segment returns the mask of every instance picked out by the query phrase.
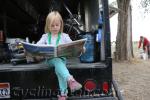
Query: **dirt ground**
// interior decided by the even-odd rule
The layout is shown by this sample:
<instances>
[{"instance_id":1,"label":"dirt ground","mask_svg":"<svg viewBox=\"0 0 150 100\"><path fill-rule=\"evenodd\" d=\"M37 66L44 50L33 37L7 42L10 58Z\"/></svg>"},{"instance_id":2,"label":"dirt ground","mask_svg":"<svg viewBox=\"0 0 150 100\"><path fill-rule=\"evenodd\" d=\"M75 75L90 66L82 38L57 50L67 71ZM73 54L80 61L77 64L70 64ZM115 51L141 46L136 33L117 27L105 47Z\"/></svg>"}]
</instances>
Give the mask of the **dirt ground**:
<instances>
[{"instance_id":1,"label":"dirt ground","mask_svg":"<svg viewBox=\"0 0 150 100\"><path fill-rule=\"evenodd\" d=\"M138 58L137 53L135 58L130 62L125 61L123 62L117 62L113 61L113 77L117 82L121 91L122 95L123 93L124 100L150 100L150 59L146 60L145 60Z\"/></svg>"}]
</instances>

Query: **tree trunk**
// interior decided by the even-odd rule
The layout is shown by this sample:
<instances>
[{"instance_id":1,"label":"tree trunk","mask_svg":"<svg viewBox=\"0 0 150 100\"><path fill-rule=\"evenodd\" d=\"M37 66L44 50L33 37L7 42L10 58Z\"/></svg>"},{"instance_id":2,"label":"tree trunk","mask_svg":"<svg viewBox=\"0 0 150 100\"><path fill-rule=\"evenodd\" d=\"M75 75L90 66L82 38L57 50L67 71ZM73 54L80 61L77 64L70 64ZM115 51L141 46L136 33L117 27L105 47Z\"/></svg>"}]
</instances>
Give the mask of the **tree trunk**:
<instances>
[{"instance_id":1,"label":"tree trunk","mask_svg":"<svg viewBox=\"0 0 150 100\"><path fill-rule=\"evenodd\" d=\"M118 7L120 10L118 13L118 28L116 40L116 60L128 60L133 57L132 39L132 25L131 21L132 23L131 13L130 4L130 0L117 0L118 6Z\"/></svg>"},{"instance_id":2,"label":"tree trunk","mask_svg":"<svg viewBox=\"0 0 150 100\"><path fill-rule=\"evenodd\" d=\"M132 12L131 5L129 5L128 14L128 23L127 36L127 60L131 60L134 56L133 51L133 47L132 43L133 45L132 40Z\"/></svg>"}]
</instances>

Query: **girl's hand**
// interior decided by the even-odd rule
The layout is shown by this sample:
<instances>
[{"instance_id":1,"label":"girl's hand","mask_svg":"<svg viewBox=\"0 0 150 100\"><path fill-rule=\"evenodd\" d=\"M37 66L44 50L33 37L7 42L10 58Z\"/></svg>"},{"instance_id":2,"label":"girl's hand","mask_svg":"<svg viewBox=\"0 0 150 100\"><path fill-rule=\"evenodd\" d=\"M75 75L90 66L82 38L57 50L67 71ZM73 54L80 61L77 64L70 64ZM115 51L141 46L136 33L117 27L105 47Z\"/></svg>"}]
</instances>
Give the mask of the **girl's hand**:
<instances>
[{"instance_id":1,"label":"girl's hand","mask_svg":"<svg viewBox=\"0 0 150 100\"><path fill-rule=\"evenodd\" d=\"M83 46L82 53L85 53L86 52L86 48L84 47Z\"/></svg>"},{"instance_id":2,"label":"girl's hand","mask_svg":"<svg viewBox=\"0 0 150 100\"><path fill-rule=\"evenodd\" d=\"M87 48L83 47L81 52L79 56L80 57L84 52L85 54L86 49Z\"/></svg>"}]
</instances>

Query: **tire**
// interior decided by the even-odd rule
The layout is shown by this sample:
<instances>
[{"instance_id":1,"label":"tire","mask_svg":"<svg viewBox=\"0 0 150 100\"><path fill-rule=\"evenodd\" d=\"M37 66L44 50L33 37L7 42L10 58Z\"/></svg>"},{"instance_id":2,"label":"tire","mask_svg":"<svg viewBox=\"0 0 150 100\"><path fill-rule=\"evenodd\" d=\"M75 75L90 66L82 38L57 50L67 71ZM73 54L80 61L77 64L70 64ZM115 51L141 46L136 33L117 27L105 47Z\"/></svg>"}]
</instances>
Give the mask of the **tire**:
<instances>
[{"instance_id":1,"label":"tire","mask_svg":"<svg viewBox=\"0 0 150 100\"><path fill-rule=\"evenodd\" d=\"M69 34L70 37L73 41L76 40L80 39L81 37L80 38L81 31L78 27L68 24L64 24L64 32L68 34Z\"/></svg>"}]
</instances>

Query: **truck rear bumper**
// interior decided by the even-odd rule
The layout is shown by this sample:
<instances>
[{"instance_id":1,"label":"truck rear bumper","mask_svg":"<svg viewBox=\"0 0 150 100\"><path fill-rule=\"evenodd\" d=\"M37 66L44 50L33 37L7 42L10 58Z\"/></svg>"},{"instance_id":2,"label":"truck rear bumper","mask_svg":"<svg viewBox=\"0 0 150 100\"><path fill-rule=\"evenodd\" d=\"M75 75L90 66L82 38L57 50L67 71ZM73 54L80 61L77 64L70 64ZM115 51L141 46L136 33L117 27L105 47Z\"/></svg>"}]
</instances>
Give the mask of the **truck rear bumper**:
<instances>
[{"instance_id":1,"label":"truck rear bumper","mask_svg":"<svg viewBox=\"0 0 150 100\"><path fill-rule=\"evenodd\" d=\"M115 97L99 97L95 98L89 97L70 97L66 100L119 100ZM37 100L57 100L57 98L48 99L50 98L46 99L34 99ZM34 100L32 99L24 99L27 100Z\"/></svg>"},{"instance_id":2,"label":"truck rear bumper","mask_svg":"<svg viewBox=\"0 0 150 100\"><path fill-rule=\"evenodd\" d=\"M68 100L117 100L117 98L115 97L100 97L94 98L88 97L90 98L86 97L87 98L82 97L80 98L68 98Z\"/></svg>"}]
</instances>

